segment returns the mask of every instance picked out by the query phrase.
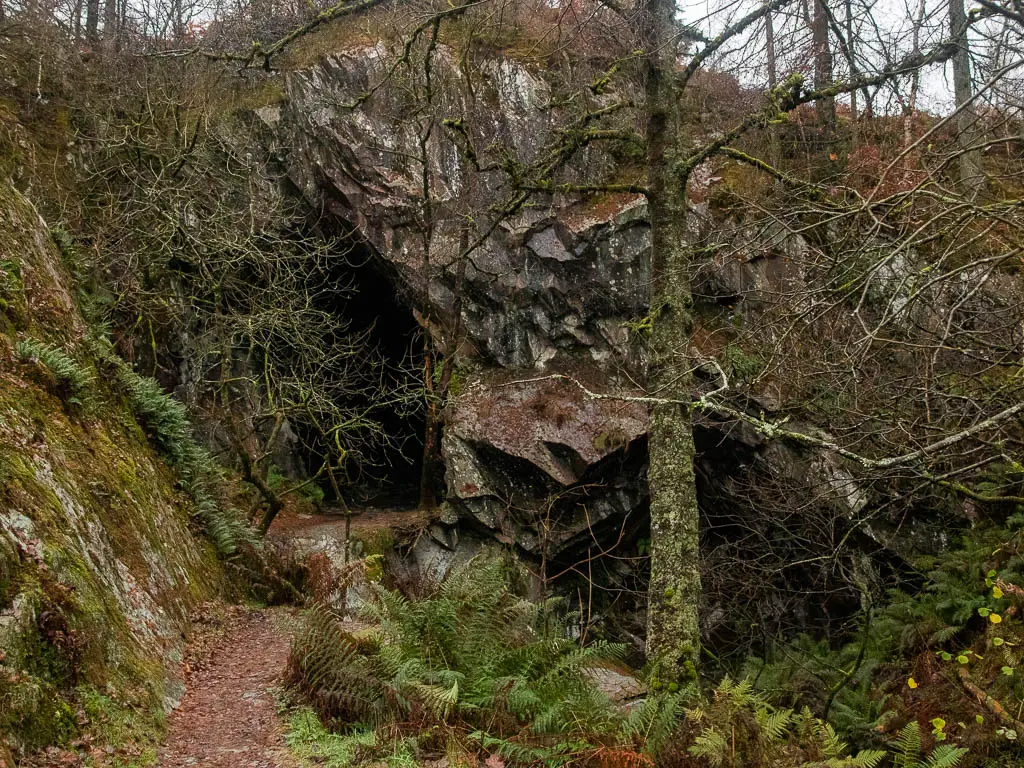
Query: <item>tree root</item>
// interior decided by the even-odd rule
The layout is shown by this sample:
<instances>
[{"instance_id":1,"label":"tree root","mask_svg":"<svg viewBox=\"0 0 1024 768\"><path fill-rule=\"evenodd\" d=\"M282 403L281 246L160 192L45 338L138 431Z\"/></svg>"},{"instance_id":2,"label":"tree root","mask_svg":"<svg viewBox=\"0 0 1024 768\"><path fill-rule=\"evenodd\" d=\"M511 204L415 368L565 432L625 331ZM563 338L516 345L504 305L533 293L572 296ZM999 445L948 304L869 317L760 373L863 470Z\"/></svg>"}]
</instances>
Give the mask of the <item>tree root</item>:
<instances>
[{"instance_id":1,"label":"tree root","mask_svg":"<svg viewBox=\"0 0 1024 768\"><path fill-rule=\"evenodd\" d=\"M962 686L986 709L995 716L1004 724L1012 728L1020 735L1024 735L1024 724L1013 717L1003 706L1000 702L991 696L979 686L973 682L967 669L963 667L958 667L957 672Z\"/></svg>"}]
</instances>

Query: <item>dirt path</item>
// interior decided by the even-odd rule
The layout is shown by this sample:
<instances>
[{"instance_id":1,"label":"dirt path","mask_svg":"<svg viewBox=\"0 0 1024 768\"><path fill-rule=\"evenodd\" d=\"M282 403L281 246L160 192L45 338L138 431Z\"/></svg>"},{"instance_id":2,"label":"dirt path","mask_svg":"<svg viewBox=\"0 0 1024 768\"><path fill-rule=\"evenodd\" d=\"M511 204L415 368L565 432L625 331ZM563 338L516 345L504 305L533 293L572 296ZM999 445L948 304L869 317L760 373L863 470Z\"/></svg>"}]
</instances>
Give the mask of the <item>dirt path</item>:
<instances>
[{"instance_id":1,"label":"dirt path","mask_svg":"<svg viewBox=\"0 0 1024 768\"><path fill-rule=\"evenodd\" d=\"M399 508L364 508L356 511L351 520L351 534L356 537L365 537L381 531L390 531L397 536L415 532L427 526L431 520L430 515L419 511ZM281 540L303 538L331 538L344 541L345 516L338 510L328 514L298 515L283 513L275 519L268 533L269 537Z\"/></svg>"},{"instance_id":2,"label":"dirt path","mask_svg":"<svg viewBox=\"0 0 1024 768\"><path fill-rule=\"evenodd\" d=\"M289 635L282 625L284 616L270 611L260 611L246 614L238 618L219 641L210 657L188 676L186 693L181 705L169 718L167 738L160 752L160 767L171 768L198 766L205 768L296 768L297 762L288 755L271 688L278 684L285 667L289 650Z\"/></svg>"}]
</instances>

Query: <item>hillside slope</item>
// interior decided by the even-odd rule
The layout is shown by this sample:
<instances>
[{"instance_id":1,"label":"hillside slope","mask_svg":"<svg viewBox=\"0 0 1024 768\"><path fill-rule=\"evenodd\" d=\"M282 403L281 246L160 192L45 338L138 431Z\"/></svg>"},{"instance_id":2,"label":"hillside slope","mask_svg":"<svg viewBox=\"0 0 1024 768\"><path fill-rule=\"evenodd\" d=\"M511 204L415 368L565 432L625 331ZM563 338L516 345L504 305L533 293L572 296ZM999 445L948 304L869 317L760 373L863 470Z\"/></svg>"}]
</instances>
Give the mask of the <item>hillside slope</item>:
<instances>
[{"instance_id":1,"label":"hillside slope","mask_svg":"<svg viewBox=\"0 0 1024 768\"><path fill-rule=\"evenodd\" d=\"M98 362L97 347L77 306L70 277L54 237L29 200L0 181L0 610L0 763L17 753L67 741L83 731L109 742L135 740L154 725L181 692L173 672L181 656L189 609L219 593L224 581L213 546L192 528L193 501L177 487L175 474L152 447L115 375L113 361Z\"/></svg>"}]
</instances>

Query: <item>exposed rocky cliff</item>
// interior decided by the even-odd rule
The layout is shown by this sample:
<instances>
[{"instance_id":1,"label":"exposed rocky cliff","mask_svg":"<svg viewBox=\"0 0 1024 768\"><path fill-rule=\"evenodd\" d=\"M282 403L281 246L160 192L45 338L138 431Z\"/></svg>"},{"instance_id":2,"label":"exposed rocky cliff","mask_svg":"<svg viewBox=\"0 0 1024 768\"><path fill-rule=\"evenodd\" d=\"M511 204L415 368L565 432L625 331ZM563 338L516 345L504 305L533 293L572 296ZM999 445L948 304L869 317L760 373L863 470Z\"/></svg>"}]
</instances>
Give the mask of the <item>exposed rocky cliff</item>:
<instances>
[{"instance_id":1,"label":"exposed rocky cliff","mask_svg":"<svg viewBox=\"0 0 1024 768\"><path fill-rule=\"evenodd\" d=\"M635 458L646 429L646 408L608 401L588 401L578 387L564 380L533 380L561 371L603 390L636 391L626 370L638 371L642 360L628 327L647 313L649 228L643 198L625 193L580 203L553 199L545 206L527 208L500 223L465 262L458 255L478 230L467 233L466 216L479 217L509 194L499 175L474 170L452 136L438 127L428 147L433 206L429 245L421 235L424 215L417 157L419 122L405 119L400 88L392 86L354 109L347 106L385 77L390 53L381 44L342 51L288 77L284 103L258 110L276 164L330 232L351 232L389 272L395 290L421 317L429 315L439 348L453 352L458 327L459 361L444 433L447 488L454 513L536 554L538 515L558 506L559 534L545 545L557 552L603 520L642 508L645 493L641 460ZM488 59L470 88L454 53L445 49L436 57L437 121L456 118L481 129L477 146L510 146L527 159L541 152L553 131L550 84L542 77L513 59ZM573 162L580 168L612 165L608 155L590 150Z\"/></svg>"},{"instance_id":2,"label":"exposed rocky cliff","mask_svg":"<svg viewBox=\"0 0 1024 768\"><path fill-rule=\"evenodd\" d=\"M420 123L405 119L398 85L356 109L348 106L387 75L388 50L366 46L330 56L316 66L288 75L286 102L257 111L272 132L272 147L290 180L307 202L339 231L351 230L389 265L397 287L419 311L450 330L458 294L461 298L462 332L474 358L505 368L537 368L580 353L599 363L624 353L629 336L623 323L646 314L648 273L648 228L644 201L636 195L608 196L584 205L553 202L546 207L531 206L499 225L463 265L458 256L467 214L480 216L509 193L495 173L482 173L470 166L456 142L438 126L427 151L434 209L430 245L423 240L423 198L417 158ZM488 60L472 89L468 87L452 53L443 54L435 66L438 120L456 119L481 128L476 145L512 146L524 160L540 152L552 134L551 88L543 78L511 59ZM581 154L580 167L613 164L609 156L594 151Z\"/></svg>"},{"instance_id":3,"label":"exposed rocky cliff","mask_svg":"<svg viewBox=\"0 0 1024 768\"><path fill-rule=\"evenodd\" d=\"M648 319L650 232L644 198L627 193L594 196L540 195L537 203L499 222L466 261L458 256L509 194L501 173L472 167L463 140L441 126L472 125L478 132L475 147L512 147L526 161L543 151L557 131L552 86L545 76L510 58L485 59L470 88L455 54L442 47L434 72L438 96L431 113L435 125L422 152L423 121L411 115L401 87L386 81L395 53L382 45L359 44L287 75L282 102L256 110L273 168L329 232L351 234L388 273L395 292L429 325L440 350L460 355L444 426L448 523L488 532L535 558L560 561L559 571L614 543L642 554L646 545L646 406L629 398L643 393L645 323ZM756 559L759 547L744 548L750 537L772 542L780 566L753 593L764 614L807 616L819 609L798 604L801 586L820 577L782 563L826 559L846 530L850 543L863 543L865 579L939 543L937 530L919 531L914 521L863 514L871 498L835 457L769 441L752 429L700 415L697 423L698 484L710 536L735 556L737 547ZM717 178L700 169L691 184L694 238L716 237L716 254L695 275L694 359L719 358L738 371L757 357L724 345L734 327L756 323L766 301L807 286L808 242L779 227L745 225L743 213L715 207ZM791 410L786 383L769 378L745 392L752 415ZM572 160L568 174L615 168L622 159L589 147ZM809 500L802 513L821 537L804 538L791 514L794 495ZM729 575L714 573L708 587L735 594ZM427 158L431 205L424 206L421 158ZM609 579L632 578L631 564L617 562ZM456 536L438 533L435 546L452 550ZM709 632L724 618L723 612L705 612ZM715 372L697 370L698 380L714 388ZM714 569L716 545L709 540L708 568ZM620 399L590 397L584 388ZM801 427L816 434L822 427L806 423Z\"/></svg>"}]
</instances>

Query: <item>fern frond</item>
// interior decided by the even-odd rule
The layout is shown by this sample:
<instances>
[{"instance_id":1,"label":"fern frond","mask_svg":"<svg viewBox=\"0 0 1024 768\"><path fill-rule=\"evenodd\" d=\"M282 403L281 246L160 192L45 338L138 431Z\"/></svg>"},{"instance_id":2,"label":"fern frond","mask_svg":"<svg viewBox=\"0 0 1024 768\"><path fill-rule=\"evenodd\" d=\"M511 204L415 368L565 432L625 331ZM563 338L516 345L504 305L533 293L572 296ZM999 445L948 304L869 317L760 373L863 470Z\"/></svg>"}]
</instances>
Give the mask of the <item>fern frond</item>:
<instances>
[{"instance_id":1,"label":"fern frond","mask_svg":"<svg viewBox=\"0 0 1024 768\"><path fill-rule=\"evenodd\" d=\"M62 350L34 339L27 339L16 343L15 350L22 362L34 362L48 370L59 385L64 388L67 402L88 409L93 403L93 392L94 376L90 371Z\"/></svg>"},{"instance_id":2,"label":"fern frond","mask_svg":"<svg viewBox=\"0 0 1024 768\"><path fill-rule=\"evenodd\" d=\"M877 768L887 756L886 751L876 750L863 750L851 757L833 757L826 760L824 764L828 768Z\"/></svg>"},{"instance_id":3,"label":"fern frond","mask_svg":"<svg viewBox=\"0 0 1024 768\"><path fill-rule=\"evenodd\" d=\"M689 748L688 752L696 757L705 759L713 768L717 768L723 764L728 753L728 743L724 734L716 729L707 729L697 736L693 745Z\"/></svg>"},{"instance_id":4,"label":"fern frond","mask_svg":"<svg viewBox=\"0 0 1024 768\"><path fill-rule=\"evenodd\" d=\"M420 698L427 706L435 717L441 720L448 720L457 709L460 689L458 680L454 680L450 686L415 684L415 688Z\"/></svg>"},{"instance_id":5,"label":"fern frond","mask_svg":"<svg viewBox=\"0 0 1024 768\"><path fill-rule=\"evenodd\" d=\"M923 762L923 768L956 768L964 756L968 753L967 749L950 745L938 745L933 749L931 753Z\"/></svg>"},{"instance_id":6,"label":"fern frond","mask_svg":"<svg viewBox=\"0 0 1024 768\"><path fill-rule=\"evenodd\" d=\"M921 752L921 741L919 725L915 719L905 725L900 731L894 746L895 753L894 758L894 768L919 768L918 763Z\"/></svg>"},{"instance_id":7,"label":"fern frond","mask_svg":"<svg viewBox=\"0 0 1024 768\"><path fill-rule=\"evenodd\" d=\"M761 726L764 737L770 741L776 741L782 738L793 719L793 714L792 710L786 709L782 709L771 711L766 708L762 708L758 710L757 717L760 726Z\"/></svg>"}]
</instances>

